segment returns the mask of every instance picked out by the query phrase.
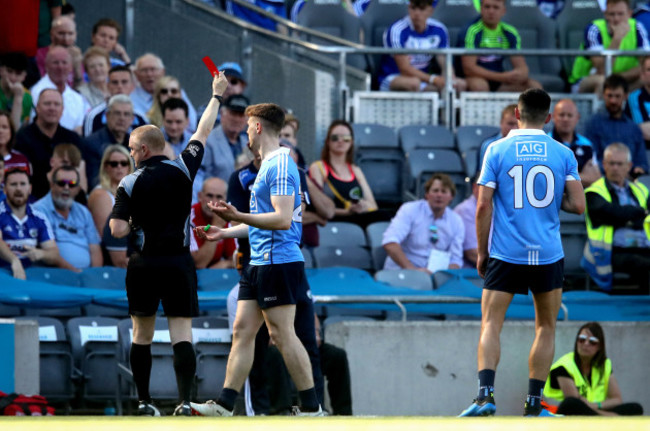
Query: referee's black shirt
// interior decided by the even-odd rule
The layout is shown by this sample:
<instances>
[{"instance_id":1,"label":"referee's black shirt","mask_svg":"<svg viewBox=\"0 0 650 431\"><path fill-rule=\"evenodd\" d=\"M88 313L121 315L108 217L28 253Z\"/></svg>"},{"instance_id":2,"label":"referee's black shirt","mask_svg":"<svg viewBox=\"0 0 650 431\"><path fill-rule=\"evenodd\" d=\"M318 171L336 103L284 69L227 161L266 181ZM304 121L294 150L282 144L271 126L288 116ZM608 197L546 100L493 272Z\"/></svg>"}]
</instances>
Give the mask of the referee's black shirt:
<instances>
[{"instance_id":1,"label":"referee's black shirt","mask_svg":"<svg viewBox=\"0 0 650 431\"><path fill-rule=\"evenodd\" d=\"M132 250L144 256L173 256L189 251L190 237L190 215L192 195L192 185L197 172L200 167L204 153L203 145L198 141L190 141L185 149L177 159L171 160L164 156L155 156L141 162L136 171L122 179L119 185L111 218L130 221L131 226L130 243Z\"/></svg>"}]
</instances>

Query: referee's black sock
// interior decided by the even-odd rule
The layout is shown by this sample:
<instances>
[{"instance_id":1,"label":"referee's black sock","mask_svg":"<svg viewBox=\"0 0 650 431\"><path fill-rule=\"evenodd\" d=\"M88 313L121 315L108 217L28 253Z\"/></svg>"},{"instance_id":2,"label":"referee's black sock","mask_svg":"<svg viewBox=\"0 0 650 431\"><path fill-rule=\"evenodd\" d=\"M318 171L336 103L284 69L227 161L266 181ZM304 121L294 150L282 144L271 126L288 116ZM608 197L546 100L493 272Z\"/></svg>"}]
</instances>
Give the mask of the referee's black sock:
<instances>
[{"instance_id":1,"label":"referee's black sock","mask_svg":"<svg viewBox=\"0 0 650 431\"><path fill-rule=\"evenodd\" d=\"M180 402L190 402L192 386L196 371L196 356L191 342L187 341L182 341L173 345L174 357L174 366L179 394Z\"/></svg>"},{"instance_id":2,"label":"referee's black sock","mask_svg":"<svg viewBox=\"0 0 650 431\"><path fill-rule=\"evenodd\" d=\"M151 346L150 344L144 345L132 343L130 353L130 363L134 381L137 389L139 400L150 403L151 401L149 390L150 377L152 365Z\"/></svg>"},{"instance_id":3,"label":"referee's black sock","mask_svg":"<svg viewBox=\"0 0 650 431\"><path fill-rule=\"evenodd\" d=\"M314 412L319 410L319 404L316 392L314 387L306 390L299 391L299 396L301 404L300 409L305 412Z\"/></svg>"},{"instance_id":4,"label":"referee's black sock","mask_svg":"<svg viewBox=\"0 0 650 431\"><path fill-rule=\"evenodd\" d=\"M225 408L229 411L233 411L235 402L238 395L238 391L228 388L224 387L221 392L217 400L217 403Z\"/></svg>"}]
</instances>

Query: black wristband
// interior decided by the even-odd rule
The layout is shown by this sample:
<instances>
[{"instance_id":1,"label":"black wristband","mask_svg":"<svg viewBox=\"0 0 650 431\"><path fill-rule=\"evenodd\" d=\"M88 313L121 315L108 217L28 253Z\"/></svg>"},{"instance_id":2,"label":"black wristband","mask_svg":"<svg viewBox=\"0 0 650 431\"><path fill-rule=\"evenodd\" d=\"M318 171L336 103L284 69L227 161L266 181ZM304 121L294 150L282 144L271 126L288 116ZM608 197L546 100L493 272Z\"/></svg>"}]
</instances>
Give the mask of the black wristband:
<instances>
[{"instance_id":1,"label":"black wristband","mask_svg":"<svg viewBox=\"0 0 650 431\"><path fill-rule=\"evenodd\" d=\"M213 97L217 99L221 105L223 102L223 97L219 95L215 95L217 94L213 95Z\"/></svg>"}]
</instances>

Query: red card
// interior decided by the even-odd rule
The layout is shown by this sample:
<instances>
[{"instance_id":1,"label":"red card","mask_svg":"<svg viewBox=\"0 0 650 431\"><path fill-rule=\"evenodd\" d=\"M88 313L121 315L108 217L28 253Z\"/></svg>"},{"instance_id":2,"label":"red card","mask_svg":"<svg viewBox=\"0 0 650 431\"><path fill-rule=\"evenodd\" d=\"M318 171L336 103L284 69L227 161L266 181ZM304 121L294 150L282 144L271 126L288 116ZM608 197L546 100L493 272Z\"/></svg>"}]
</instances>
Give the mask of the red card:
<instances>
[{"instance_id":1,"label":"red card","mask_svg":"<svg viewBox=\"0 0 650 431\"><path fill-rule=\"evenodd\" d=\"M219 76L219 72L213 61L211 60L209 56L205 56L202 60L213 76Z\"/></svg>"}]
</instances>

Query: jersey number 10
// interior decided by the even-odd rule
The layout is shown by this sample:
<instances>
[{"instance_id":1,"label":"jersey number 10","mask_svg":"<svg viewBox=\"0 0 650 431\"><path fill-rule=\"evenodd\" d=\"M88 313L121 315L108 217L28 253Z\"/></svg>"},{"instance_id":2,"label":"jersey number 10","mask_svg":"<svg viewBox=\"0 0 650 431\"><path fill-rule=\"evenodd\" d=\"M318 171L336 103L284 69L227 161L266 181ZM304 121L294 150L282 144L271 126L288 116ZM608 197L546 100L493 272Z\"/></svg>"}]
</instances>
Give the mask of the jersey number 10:
<instances>
[{"instance_id":1,"label":"jersey number 10","mask_svg":"<svg viewBox=\"0 0 650 431\"><path fill-rule=\"evenodd\" d=\"M525 189L526 199L532 207L539 208L543 208L549 206L554 197L554 190L555 186L553 173L549 167L542 165L537 165L533 167L527 172L524 180L523 169L523 165L515 165L508 171L508 175L514 180L514 205L515 209L521 209L525 206L523 201ZM542 175L545 177L546 191L542 199L537 199L535 192L535 179L537 175Z\"/></svg>"}]
</instances>

